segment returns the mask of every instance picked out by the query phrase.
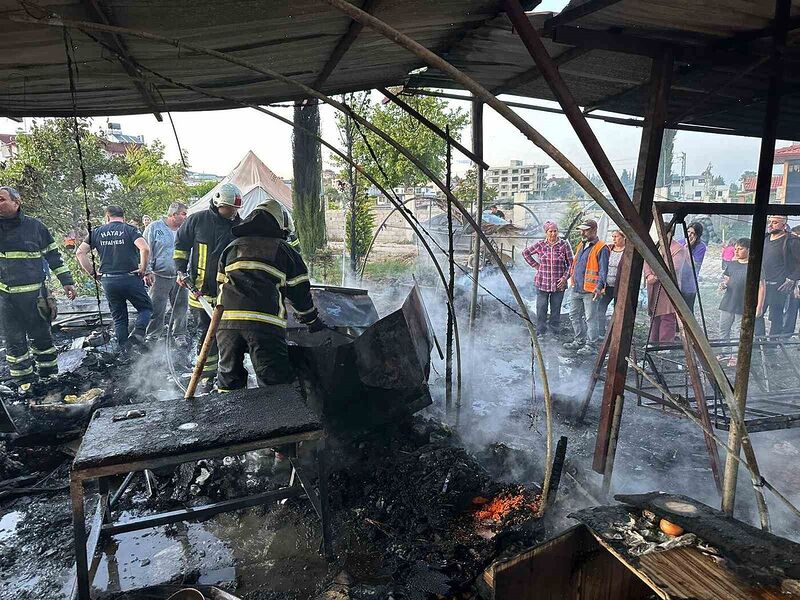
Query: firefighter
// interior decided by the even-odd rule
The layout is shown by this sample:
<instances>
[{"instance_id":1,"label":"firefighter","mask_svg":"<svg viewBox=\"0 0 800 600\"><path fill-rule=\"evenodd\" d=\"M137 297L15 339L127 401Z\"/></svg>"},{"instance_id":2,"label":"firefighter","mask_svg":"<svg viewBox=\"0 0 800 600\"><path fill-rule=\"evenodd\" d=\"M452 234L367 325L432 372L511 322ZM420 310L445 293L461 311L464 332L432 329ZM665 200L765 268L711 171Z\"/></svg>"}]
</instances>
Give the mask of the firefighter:
<instances>
[{"instance_id":1,"label":"firefighter","mask_svg":"<svg viewBox=\"0 0 800 600\"><path fill-rule=\"evenodd\" d=\"M57 351L53 344L50 324L52 299L48 297L45 285L46 276L44 261L60 281L68 298L72 300L76 297L73 279L60 254L52 235L40 220L24 215L19 194L14 188L3 186L0 190L0 330L6 338L6 357L12 378L18 383L22 392L26 392L37 377L46 379L58 376Z\"/></svg>"},{"instance_id":2,"label":"firefighter","mask_svg":"<svg viewBox=\"0 0 800 600\"><path fill-rule=\"evenodd\" d=\"M232 228L235 239L224 251L219 262L218 280L221 284L218 301L224 308L217 335L220 356L217 389L224 392L247 387L247 372L243 365L245 353L249 353L256 374L259 387L293 381L294 375L289 361L286 338L286 297L291 301L298 320L307 325L310 332L314 333L327 328L318 315L311 296L308 272L300 254L292 248L287 240L289 233L284 211L278 201L270 200L255 209L246 219Z\"/></svg>"},{"instance_id":3,"label":"firefighter","mask_svg":"<svg viewBox=\"0 0 800 600\"><path fill-rule=\"evenodd\" d=\"M242 222L238 212L242 205L241 190L235 184L225 183L213 195L208 209L189 215L177 232L173 257L178 275L177 282L183 287L187 287L181 275L187 273L205 299L213 306L216 302L218 292L216 276L218 263L223 251L234 238L230 228ZM197 348L199 354L211 320L198 299L189 295L189 307L201 325L201 333ZM209 352L203 371L202 387L210 387L217 372L218 352L215 342Z\"/></svg>"}]
</instances>

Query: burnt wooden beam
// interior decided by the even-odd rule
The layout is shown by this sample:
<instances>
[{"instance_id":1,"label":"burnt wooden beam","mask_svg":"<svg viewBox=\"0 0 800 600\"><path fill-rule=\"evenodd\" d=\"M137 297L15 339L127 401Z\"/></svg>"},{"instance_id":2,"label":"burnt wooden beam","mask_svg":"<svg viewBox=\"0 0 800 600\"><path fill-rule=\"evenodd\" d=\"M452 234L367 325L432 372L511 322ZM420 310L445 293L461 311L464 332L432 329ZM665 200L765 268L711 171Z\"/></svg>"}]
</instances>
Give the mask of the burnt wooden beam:
<instances>
[{"instance_id":1,"label":"burnt wooden beam","mask_svg":"<svg viewBox=\"0 0 800 600\"><path fill-rule=\"evenodd\" d=\"M163 118L158 107L159 103L137 69L133 66L135 62L124 39L120 35L113 33L109 33L105 35L122 58L118 58L119 63L123 69L133 82L143 100L157 120L162 123ZM83 0L90 10L93 15L104 25L116 25L116 23L108 16L98 0Z\"/></svg>"},{"instance_id":2,"label":"burnt wooden beam","mask_svg":"<svg viewBox=\"0 0 800 600\"><path fill-rule=\"evenodd\" d=\"M618 278L617 301L615 305L606 376L600 410L600 420L596 439L593 469L600 473L606 473L609 443L613 435L613 418L617 402L623 401L628 367L626 358L631 352L633 329L629 325L635 321L638 304L638 298L643 266L643 257L629 244L625 251ZM643 128L636 173L633 202L648 228L652 219L652 210L673 69L671 53L667 52L653 63L650 80L651 91L647 117Z\"/></svg>"},{"instance_id":3,"label":"burnt wooden beam","mask_svg":"<svg viewBox=\"0 0 800 600\"><path fill-rule=\"evenodd\" d=\"M761 274L767 217L770 212L770 194L781 97L783 90L783 67L781 49L785 46L788 32L787 28L792 4L791 0L776 0L770 77L760 152L753 217L751 227L751 247L745 282L744 307L741 319L741 330L734 389L735 400L741 413L745 411L756 322L756 312ZM731 516L735 506L736 486L739 468L738 455L743 443L743 432L738 423L732 421L727 444L735 451L728 453L725 469L722 510ZM763 498L757 495L762 528L769 530L769 519Z\"/></svg>"},{"instance_id":4,"label":"burnt wooden beam","mask_svg":"<svg viewBox=\"0 0 800 600\"><path fill-rule=\"evenodd\" d=\"M568 8L550 18L544 24L544 28L545 32L549 31L556 27L565 25L586 16L608 7L619 2L621 0L586 0L585 2L573 8Z\"/></svg>"},{"instance_id":5,"label":"burnt wooden beam","mask_svg":"<svg viewBox=\"0 0 800 600\"><path fill-rule=\"evenodd\" d=\"M323 68L312 83L312 87L319 89L327 80L336 68L341 60L347 52L353 45L363 29L364 25L352 19L347 30L336 45ZM364 0L361 9L370 14L375 8L380 0Z\"/></svg>"},{"instance_id":6,"label":"burnt wooden beam","mask_svg":"<svg viewBox=\"0 0 800 600\"><path fill-rule=\"evenodd\" d=\"M385 97L404 111L419 121L438 136L456 148L471 160L483 169L488 169L489 165L481 158L450 136L442 129L397 96L384 87L377 88Z\"/></svg>"},{"instance_id":7,"label":"burnt wooden beam","mask_svg":"<svg viewBox=\"0 0 800 600\"><path fill-rule=\"evenodd\" d=\"M534 66L521 73L510 78L491 91L494 95L498 95L512 92L516 89L540 77L541 73L538 67ZM553 59L555 64L560 66L587 54L590 50L583 48L574 47L567 50Z\"/></svg>"},{"instance_id":8,"label":"burnt wooden beam","mask_svg":"<svg viewBox=\"0 0 800 600\"><path fill-rule=\"evenodd\" d=\"M566 83L560 75L540 36L523 11L518 0L504 0L504 5L507 15L515 29L517 34L542 74L594 165L621 213L631 223L635 223L639 217L630 199L617 174Z\"/></svg>"}]
</instances>

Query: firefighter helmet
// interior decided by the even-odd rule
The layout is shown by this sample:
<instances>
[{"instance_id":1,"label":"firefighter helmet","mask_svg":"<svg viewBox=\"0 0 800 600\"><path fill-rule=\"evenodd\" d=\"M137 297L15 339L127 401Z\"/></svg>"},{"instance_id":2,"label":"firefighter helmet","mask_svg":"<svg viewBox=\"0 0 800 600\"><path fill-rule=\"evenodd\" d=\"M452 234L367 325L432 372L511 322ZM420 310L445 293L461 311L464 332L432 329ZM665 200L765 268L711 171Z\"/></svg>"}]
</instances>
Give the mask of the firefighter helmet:
<instances>
[{"instance_id":1,"label":"firefighter helmet","mask_svg":"<svg viewBox=\"0 0 800 600\"><path fill-rule=\"evenodd\" d=\"M224 205L232 206L238 209L242 207L242 197L240 189L235 184L229 183L225 183L217 190L212 199L214 205L218 207Z\"/></svg>"},{"instance_id":2,"label":"firefighter helmet","mask_svg":"<svg viewBox=\"0 0 800 600\"><path fill-rule=\"evenodd\" d=\"M281 229L290 233L294 232L294 223L292 218L288 211L281 203L273 199L269 199L256 207L257 210L263 210L274 217Z\"/></svg>"}]
</instances>

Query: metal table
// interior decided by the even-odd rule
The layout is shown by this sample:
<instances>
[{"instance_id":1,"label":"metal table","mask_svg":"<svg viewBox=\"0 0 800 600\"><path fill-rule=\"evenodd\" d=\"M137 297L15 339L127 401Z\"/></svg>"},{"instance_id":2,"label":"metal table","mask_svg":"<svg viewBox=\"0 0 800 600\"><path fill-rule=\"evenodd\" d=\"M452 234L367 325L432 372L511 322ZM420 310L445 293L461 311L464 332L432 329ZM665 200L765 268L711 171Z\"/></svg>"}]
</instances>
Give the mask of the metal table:
<instances>
[{"instance_id":1,"label":"metal table","mask_svg":"<svg viewBox=\"0 0 800 600\"><path fill-rule=\"evenodd\" d=\"M99 562L96 558L96 548L102 536L134 531L180 521L201 520L217 514L305 495L309 498L322 522L323 547L327 558L331 556L330 533L327 506L327 475L325 459L325 434L319 417L306 406L298 389L291 384L209 395L191 400L160 401L98 410L89 425L73 464L70 479L77 581L76 589L79 600L91 600L90 586ZM293 448L291 456L292 473L288 487L220 502L145 516L123 522L113 522L109 477L200 460L241 454L250 451L288 445ZM319 493L314 492L309 474L297 459L297 445L305 441L315 441ZM98 479L100 498L88 535L85 524L85 482Z\"/></svg>"}]
</instances>

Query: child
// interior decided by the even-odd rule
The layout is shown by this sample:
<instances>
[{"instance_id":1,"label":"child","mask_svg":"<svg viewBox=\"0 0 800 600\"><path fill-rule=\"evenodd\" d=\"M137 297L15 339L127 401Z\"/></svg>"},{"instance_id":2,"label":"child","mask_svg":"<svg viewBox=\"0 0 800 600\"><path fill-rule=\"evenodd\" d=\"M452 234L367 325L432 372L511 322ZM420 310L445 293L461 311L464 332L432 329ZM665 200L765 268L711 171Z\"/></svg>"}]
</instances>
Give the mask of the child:
<instances>
[{"instance_id":1,"label":"child","mask_svg":"<svg viewBox=\"0 0 800 600\"><path fill-rule=\"evenodd\" d=\"M734 260L735 254L735 245L733 240L730 240L724 244L722 250L722 266L723 274L729 264Z\"/></svg>"},{"instance_id":2,"label":"child","mask_svg":"<svg viewBox=\"0 0 800 600\"><path fill-rule=\"evenodd\" d=\"M730 340L732 328L735 322L740 324L744 306L745 285L749 260L750 238L741 238L736 241L734 248L734 260L729 262L723 273L723 280L720 284L720 289L724 294L719 306L720 312L720 339L726 342ZM728 360L728 366L736 366L736 355L732 353L720 358Z\"/></svg>"}]
</instances>

